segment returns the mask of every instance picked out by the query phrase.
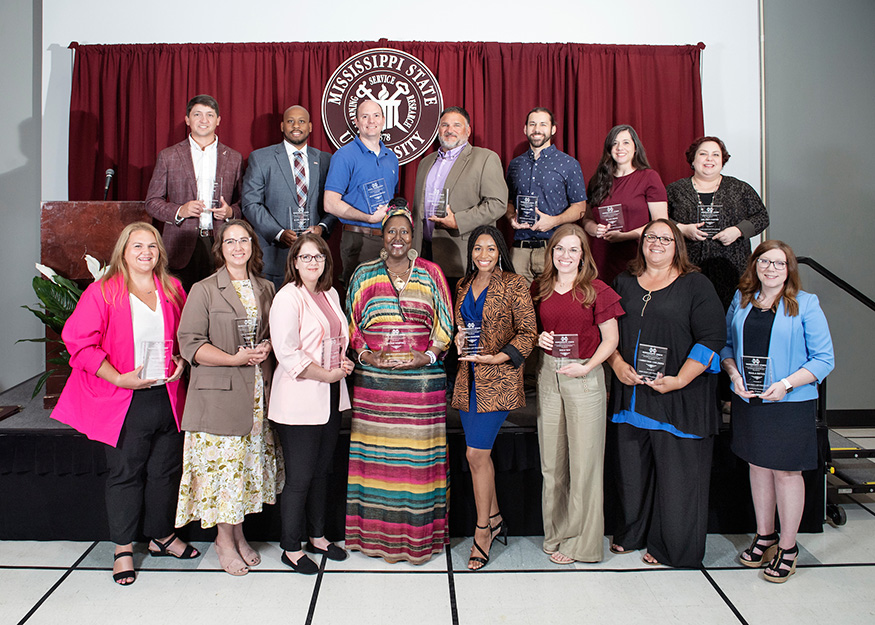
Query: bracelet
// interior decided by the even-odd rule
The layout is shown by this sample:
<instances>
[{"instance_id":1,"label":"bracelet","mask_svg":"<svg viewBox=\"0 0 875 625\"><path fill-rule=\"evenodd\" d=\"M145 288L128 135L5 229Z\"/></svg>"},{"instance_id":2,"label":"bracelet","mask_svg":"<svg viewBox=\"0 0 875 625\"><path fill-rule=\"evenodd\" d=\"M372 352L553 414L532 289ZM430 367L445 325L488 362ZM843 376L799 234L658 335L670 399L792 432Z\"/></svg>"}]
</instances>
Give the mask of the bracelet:
<instances>
[{"instance_id":1,"label":"bracelet","mask_svg":"<svg viewBox=\"0 0 875 625\"><path fill-rule=\"evenodd\" d=\"M436 357L435 353L430 350L426 350L425 352L429 359L429 364L432 365L436 364L437 360L437 355Z\"/></svg>"},{"instance_id":2,"label":"bracelet","mask_svg":"<svg viewBox=\"0 0 875 625\"><path fill-rule=\"evenodd\" d=\"M358 354L358 356L357 360L359 365L363 366L366 364L362 362L362 357L364 353L373 353L373 351L368 349L364 349L363 351Z\"/></svg>"}]
</instances>

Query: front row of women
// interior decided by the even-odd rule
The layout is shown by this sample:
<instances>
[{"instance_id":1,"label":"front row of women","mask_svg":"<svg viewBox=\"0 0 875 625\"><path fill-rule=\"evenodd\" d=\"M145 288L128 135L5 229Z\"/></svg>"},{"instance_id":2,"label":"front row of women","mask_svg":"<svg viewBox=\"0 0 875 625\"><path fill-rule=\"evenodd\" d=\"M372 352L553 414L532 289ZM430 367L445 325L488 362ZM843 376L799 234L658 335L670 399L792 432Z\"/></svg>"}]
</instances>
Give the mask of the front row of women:
<instances>
[{"instance_id":1,"label":"front row of women","mask_svg":"<svg viewBox=\"0 0 875 625\"><path fill-rule=\"evenodd\" d=\"M816 297L801 291L795 257L786 244L768 240L754 251L726 317L712 286L687 259L683 237L670 219L656 219L643 228L636 258L610 288L598 279L583 229L575 225L560 226L545 250L552 261L530 288L513 271L503 236L492 226L477 228L469 238L467 275L458 284L454 310L441 269L411 251L413 224L408 210L397 207L384 219L382 258L360 266L349 283L347 320L331 282L333 259L321 238L303 235L290 248L285 286L275 296L272 284L260 278L261 252L248 223L227 221L213 246L218 272L194 286L188 300L177 281L170 277L159 233L145 223L130 224L120 236L106 275L87 288L63 332L73 372L53 416L107 445L107 503L111 540L117 544L113 578L123 586L135 581L131 547L141 516L152 556L197 557L198 552L175 536L174 527L199 519L203 528L218 526L215 548L223 569L240 576L261 560L242 534L243 518L282 494L282 561L298 572L314 573L319 569L303 550L341 561L348 553L325 539L327 479L344 408L353 407L345 547L393 561L425 562L447 544L446 377L440 362L456 326L478 328L480 332L455 335L461 358L451 402L462 417L476 508L476 527L468 567L474 571L488 564L492 542L508 533L496 499L491 447L508 412L524 405L521 365L536 343L544 350L539 374L538 429L543 477L544 551L558 564L601 561L606 398L604 362L614 370L610 435L621 515L609 549L618 555L645 549L644 562L679 567L699 567L704 556L712 446L719 424L714 375L722 362L733 387L732 450L749 464L758 533L740 561L750 567L765 566L766 580L783 581L795 571L795 540L803 505L802 470L816 468L814 408L817 386L833 367L832 342ZM163 379L143 379L147 343L168 345ZM766 362L766 388L757 394L748 391L744 364L753 358ZM187 397L182 383L183 358L192 365ZM352 403L343 378L353 373ZM775 532L776 506L783 534ZM249 341L241 341L241 329L249 327ZM359 366L344 355L350 347Z\"/></svg>"}]
</instances>

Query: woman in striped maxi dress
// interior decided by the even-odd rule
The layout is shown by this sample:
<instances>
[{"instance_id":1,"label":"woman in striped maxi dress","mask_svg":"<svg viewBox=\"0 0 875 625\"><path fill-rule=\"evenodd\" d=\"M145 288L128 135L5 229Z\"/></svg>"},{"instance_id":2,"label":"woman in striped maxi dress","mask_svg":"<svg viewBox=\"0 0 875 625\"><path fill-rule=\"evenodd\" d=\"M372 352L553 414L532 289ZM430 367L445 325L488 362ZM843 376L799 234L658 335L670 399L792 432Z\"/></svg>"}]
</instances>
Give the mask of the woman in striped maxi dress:
<instances>
[{"instance_id":1,"label":"woman in striped maxi dress","mask_svg":"<svg viewBox=\"0 0 875 625\"><path fill-rule=\"evenodd\" d=\"M380 259L361 264L350 279L347 306L350 323L350 344L357 353L358 365L353 375L352 419L346 525L346 548L395 562L405 560L414 564L425 563L448 543L447 515L448 477L445 424L446 410L446 375L438 357L449 345L452 331L449 290L439 266L410 254L413 231L411 215L406 208L390 209L383 223L383 248Z\"/></svg>"}]
</instances>

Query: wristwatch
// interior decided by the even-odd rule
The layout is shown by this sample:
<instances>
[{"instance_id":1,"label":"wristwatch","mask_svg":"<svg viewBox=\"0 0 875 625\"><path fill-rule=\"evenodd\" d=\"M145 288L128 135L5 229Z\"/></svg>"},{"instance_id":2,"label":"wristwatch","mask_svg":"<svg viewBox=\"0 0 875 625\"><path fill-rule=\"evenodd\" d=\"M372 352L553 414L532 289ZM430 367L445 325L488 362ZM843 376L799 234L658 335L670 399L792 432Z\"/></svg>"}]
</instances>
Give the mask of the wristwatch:
<instances>
[{"instance_id":1,"label":"wristwatch","mask_svg":"<svg viewBox=\"0 0 875 625\"><path fill-rule=\"evenodd\" d=\"M788 393L792 391L794 387L792 385L788 380L787 378L780 379L783 384L785 388L785 392Z\"/></svg>"}]
</instances>

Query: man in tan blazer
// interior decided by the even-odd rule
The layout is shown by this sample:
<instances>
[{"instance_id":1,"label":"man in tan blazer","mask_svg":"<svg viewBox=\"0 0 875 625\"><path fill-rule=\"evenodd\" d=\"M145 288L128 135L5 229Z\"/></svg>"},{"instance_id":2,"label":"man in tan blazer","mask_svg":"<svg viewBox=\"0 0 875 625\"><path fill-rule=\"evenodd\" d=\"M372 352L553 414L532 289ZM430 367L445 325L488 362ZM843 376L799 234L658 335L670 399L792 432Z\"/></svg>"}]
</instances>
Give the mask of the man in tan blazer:
<instances>
[{"instance_id":1,"label":"man in tan blazer","mask_svg":"<svg viewBox=\"0 0 875 625\"><path fill-rule=\"evenodd\" d=\"M460 107L449 107L442 112L438 132L440 147L439 151L426 155L420 162L417 171L414 204L415 236L413 244L415 249L440 266L451 285L464 275L469 233L479 225L492 224L506 212L508 192L501 163L497 154L490 150L470 145L471 126L469 113ZM449 190L447 217L434 217L438 197L443 190Z\"/></svg>"}]
</instances>

